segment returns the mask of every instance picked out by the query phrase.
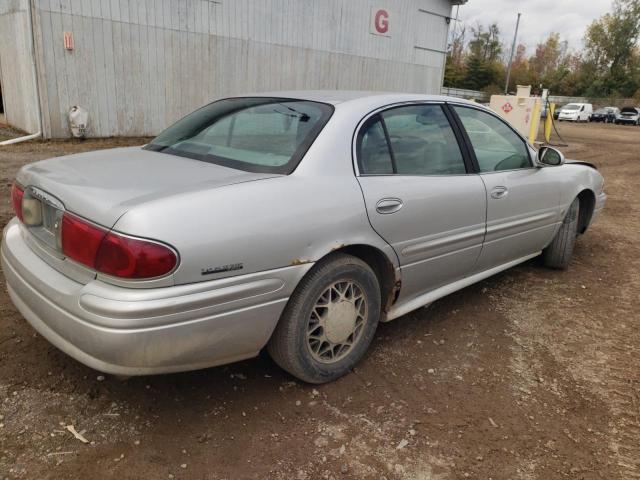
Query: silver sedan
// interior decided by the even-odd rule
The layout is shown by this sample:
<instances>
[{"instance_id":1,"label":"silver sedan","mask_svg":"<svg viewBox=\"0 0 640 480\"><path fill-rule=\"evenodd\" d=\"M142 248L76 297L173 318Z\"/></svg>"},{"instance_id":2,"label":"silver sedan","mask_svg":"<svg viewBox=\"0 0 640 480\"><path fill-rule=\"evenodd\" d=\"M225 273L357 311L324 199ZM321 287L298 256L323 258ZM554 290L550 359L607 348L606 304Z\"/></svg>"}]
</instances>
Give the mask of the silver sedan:
<instances>
[{"instance_id":1,"label":"silver sedan","mask_svg":"<svg viewBox=\"0 0 640 480\"><path fill-rule=\"evenodd\" d=\"M539 255L546 267L567 268L577 235L584 233L604 206L603 178L592 164L566 161L561 153L547 146L536 150L496 114L476 104L438 96L344 92L279 92L218 100L183 118L145 146L84 153L32 163L20 170L12 194L16 217L5 227L2 244L2 263L12 301L38 332L67 354L97 370L120 375L139 375L199 369L256 356L265 346L279 366L308 383L328 382L346 373L366 354L379 322L390 321L464 287Z\"/></svg>"}]
</instances>

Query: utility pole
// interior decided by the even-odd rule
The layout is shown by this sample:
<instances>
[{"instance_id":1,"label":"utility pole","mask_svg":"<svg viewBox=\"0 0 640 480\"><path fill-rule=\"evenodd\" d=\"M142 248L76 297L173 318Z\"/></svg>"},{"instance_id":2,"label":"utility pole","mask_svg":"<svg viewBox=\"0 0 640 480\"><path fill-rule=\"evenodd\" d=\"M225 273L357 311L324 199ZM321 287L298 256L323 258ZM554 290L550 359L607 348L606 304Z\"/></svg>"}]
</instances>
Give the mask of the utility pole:
<instances>
[{"instance_id":1,"label":"utility pole","mask_svg":"<svg viewBox=\"0 0 640 480\"><path fill-rule=\"evenodd\" d=\"M515 52L519 27L520 20L521 16L521 13L518 13L517 22L511 52L508 65L506 81L505 90L505 94L508 94L508 90L509 86L511 70L512 66L513 58Z\"/></svg>"}]
</instances>

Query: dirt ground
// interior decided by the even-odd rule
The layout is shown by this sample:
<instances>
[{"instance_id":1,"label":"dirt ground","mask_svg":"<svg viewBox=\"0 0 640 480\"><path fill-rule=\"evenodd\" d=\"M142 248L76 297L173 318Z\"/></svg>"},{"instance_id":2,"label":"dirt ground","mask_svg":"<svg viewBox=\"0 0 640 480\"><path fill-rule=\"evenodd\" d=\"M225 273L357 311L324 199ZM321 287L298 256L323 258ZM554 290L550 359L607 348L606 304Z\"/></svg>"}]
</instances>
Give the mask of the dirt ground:
<instances>
[{"instance_id":1,"label":"dirt ground","mask_svg":"<svg viewBox=\"0 0 640 480\"><path fill-rule=\"evenodd\" d=\"M593 161L605 176L609 200L605 213L586 235L579 239L571 268L565 272L547 270L532 261L466 289L389 324L381 325L369 355L353 373L334 383L316 387L303 384L280 371L266 355L250 361L197 372L121 380L90 370L53 348L30 327L12 305L4 287L0 290L0 478L129 479L417 479L640 479L640 247L640 128L605 125L562 125L559 129L569 144L564 150L571 158ZM19 167L34 160L79 151L143 142L142 138L22 144L1 149L0 225L10 219L10 185ZM84 445L64 428L71 424L91 442Z\"/></svg>"}]
</instances>

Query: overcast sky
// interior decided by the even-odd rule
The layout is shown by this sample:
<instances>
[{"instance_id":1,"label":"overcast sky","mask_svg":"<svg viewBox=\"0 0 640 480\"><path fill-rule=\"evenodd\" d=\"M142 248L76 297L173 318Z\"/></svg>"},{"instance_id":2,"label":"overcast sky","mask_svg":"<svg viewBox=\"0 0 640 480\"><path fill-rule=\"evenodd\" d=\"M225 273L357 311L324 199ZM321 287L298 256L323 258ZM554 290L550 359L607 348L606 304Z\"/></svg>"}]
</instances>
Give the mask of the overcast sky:
<instances>
[{"instance_id":1,"label":"overcast sky","mask_svg":"<svg viewBox=\"0 0 640 480\"><path fill-rule=\"evenodd\" d=\"M526 44L530 52L543 40L552 32L558 32L563 40L568 40L571 48L578 50L582 47L582 41L586 28L593 20L610 11L612 7L612 0L471 0L459 8L459 18L468 26L475 26L477 22L486 25L497 21L504 41L510 50L518 12L522 13L518 42ZM454 7L454 18L458 7Z\"/></svg>"}]
</instances>

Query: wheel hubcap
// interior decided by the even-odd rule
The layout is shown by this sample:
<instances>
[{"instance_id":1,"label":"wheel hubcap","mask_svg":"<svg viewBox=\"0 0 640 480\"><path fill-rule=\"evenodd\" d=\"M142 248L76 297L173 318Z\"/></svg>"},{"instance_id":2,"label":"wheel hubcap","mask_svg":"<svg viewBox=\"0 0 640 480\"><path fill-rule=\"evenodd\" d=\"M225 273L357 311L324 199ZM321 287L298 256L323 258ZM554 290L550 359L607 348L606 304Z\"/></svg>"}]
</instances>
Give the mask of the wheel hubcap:
<instances>
[{"instance_id":1,"label":"wheel hubcap","mask_svg":"<svg viewBox=\"0 0 640 480\"><path fill-rule=\"evenodd\" d=\"M354 281L343 281L332 284L319 297L312 310L307 327L307 345L311 354L315 360L324 363L333 363L343 358L350 352L360 339L367 316L366 298L362 289Z\"/></svg>"}]
</instances>

